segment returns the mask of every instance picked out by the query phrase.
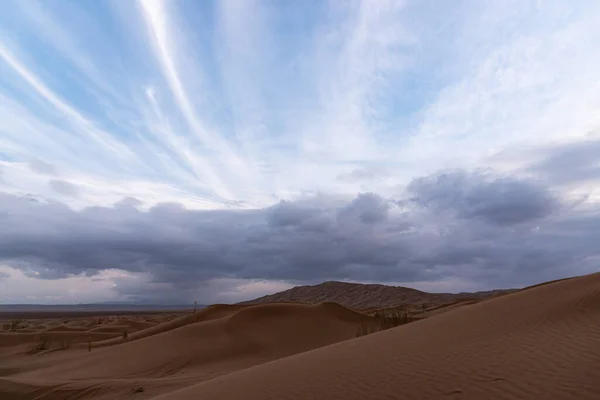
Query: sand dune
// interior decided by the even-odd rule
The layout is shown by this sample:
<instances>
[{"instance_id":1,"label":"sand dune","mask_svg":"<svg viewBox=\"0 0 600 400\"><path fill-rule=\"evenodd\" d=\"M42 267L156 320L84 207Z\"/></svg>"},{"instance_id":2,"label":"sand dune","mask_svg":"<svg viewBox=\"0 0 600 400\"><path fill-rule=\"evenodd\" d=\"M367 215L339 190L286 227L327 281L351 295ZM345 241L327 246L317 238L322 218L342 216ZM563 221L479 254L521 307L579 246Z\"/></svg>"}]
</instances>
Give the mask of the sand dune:
<instances>
[{"instance_id":1,"label":"sand dune","mask_svg":"<svg viewBox=\"0 0 600 400\"><path fill-rule=\"evenodd\" d=\"M273 304L242 309L232 315L185 325L146 337L139 340L97 350L51 369L37 371L27 377L84 379L97 378L128 378L143 377L157 378L184 373L195 373L199 376L214 376L215 372L224 373L355 337L357 324L372 318L351 311L335 304L309 305L291 305Z\"/></svg>"},{"instance_id":2,"label":"sand dune","mask_svg":"<svg viewBox=\"0 0 600 400\"><path fill-rule=\"evenodd\" d=\"M90 352L74 349L61 356L60 362L31 366L30 370L7 378L12 392L19 391L21 398L28 399L34 392L38 399L66 398L71 391L86 391L93 385L95 397L105 395L109 397L120 390L126 395L130 395L131 386L135 381L144 386L145 392L155 394L207 380L242 369L355 337L359 324L372 323L374 318L345 308L339 305L326 303L317 305L289 304L269 304L249 307L218 305L152 328L152 335L146 329L143 337L124 343L121 338L113 339L118 345L95 348ZM0 382L0 395L8 388ZM55 388L56 382L60 382L60 390ZM73 390L73 385L81 388Z\"/></svg>"},{"instance_id":3,"label":"sand dune","mask_svg":"<svg viewBox=\"0 0 600 400\"><path fill-rule=\"evenodd\" d=\"M126 342L119 338L96 342L106 344L89 352L85 346L27 356L24 343L0 346L0 396L1 400L126 399L181 400L194 399L396 399L600 399L600 273L541 285L492 299L457 301L443 307L433 307L422 313L426 319L356 339L357 326L376 323L375 318L333 303L309 304L217 305L132 333L136 338ZM108 328L129 326L125 317L103 324ZM47 333L74 335L95 333L59 330ZM7 338L30 334L0 334L0 343Z\"/></svg>"},{"instance_id":4,"label":"sand dune","mask_svg":"<svg viewBox=\"0 0 600 400\"><path fill-rule=\"evenodd\" d=\"M179 400L208 398L231 399L392 399L434 399L449 398L472 399L600 399L600 273L541 286L484 302L400 327L244 370L159 397L160 400Z\"/></svg>"},{"instance_id":5,"label":"sand dune","mask_svg":"<svg viewBox=\"0 0 600 400\"><path fill-rule=\"evenodd\" d=\"M212 305L193 313L189 313L164 323L157 324L138 331L134 331L128 338L130 342L173 330L191 324L216 319L230 314L244 307L240 305ZM121 344L123 341L121 337L116 338L93 343L94 348Z\"/></svg>"}]
</instances>

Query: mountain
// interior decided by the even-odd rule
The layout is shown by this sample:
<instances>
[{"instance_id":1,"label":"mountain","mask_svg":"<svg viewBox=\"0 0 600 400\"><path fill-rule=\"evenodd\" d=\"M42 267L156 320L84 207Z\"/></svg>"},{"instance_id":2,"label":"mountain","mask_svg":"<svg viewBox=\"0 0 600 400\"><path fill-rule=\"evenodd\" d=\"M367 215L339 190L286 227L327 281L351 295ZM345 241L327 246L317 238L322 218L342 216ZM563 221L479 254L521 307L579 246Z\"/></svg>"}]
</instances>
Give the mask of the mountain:
<instances>
[{"instance_id":1,"label":"mountain","mask_svg":"<svg viewBox=\"0 0 600 400\"><path fill-rule=\"evenodd\" d=\"M514 291L513 289L497 290L470 293L464 292L455 294L451 293L429 293L410 288L377 284L365 284L330 281L315 285L297 286L285 291L243 302L238 304L257 304L279 302L298 302L315 304L325 302L334 302L347 307L364 309L369 308L383 308L413 305L422 306L420 305L431 306L450 303L454 301L469 299L480 299Z\"/></svg>"}]
</instances>

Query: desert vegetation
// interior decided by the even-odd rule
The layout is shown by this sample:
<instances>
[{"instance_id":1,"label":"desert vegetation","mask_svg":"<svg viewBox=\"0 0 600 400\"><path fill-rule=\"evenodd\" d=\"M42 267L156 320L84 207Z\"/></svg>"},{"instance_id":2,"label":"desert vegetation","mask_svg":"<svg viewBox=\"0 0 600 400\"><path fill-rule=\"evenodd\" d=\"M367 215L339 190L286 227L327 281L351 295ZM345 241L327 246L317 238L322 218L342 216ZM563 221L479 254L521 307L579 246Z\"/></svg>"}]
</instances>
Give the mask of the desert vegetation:
<instances>
[{"instance_id":1,"label":"desert vegetation","mask_svg":"<svg viewBox=\"0 0 600 400\"><path fill-rule=\"evenodd\" d=\"M374 322L362 323L357 328L356 338L380 331L385 330L409 323L414 321L415 319L407 310L402 312L376 312L374 315Z\"/></svg>"},{"instance_id":2,"label":"desert vegetation","mask_svg":"<svg viewBox=\"0 0 600 400\"><path fill-rule=\"evenodd\" d=\"M1 327L3 331L14 332L15 332L20 329L24 328L26 322L20 319L16 319L6 323L2 324Z\"/></svg>"}]
</instances>

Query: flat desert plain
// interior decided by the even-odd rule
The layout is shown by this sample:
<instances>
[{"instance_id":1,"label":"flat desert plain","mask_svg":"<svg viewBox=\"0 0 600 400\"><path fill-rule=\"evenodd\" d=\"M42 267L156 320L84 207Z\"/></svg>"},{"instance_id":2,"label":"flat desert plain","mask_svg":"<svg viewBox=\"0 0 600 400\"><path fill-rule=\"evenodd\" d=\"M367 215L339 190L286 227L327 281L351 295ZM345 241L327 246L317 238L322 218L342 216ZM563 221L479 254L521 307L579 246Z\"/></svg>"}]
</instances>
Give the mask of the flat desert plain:
<instances>
[{"instance_id":1,"label":"flat desert plain","mask_svg":"<svg viewBox=\"0 0 600 400\"><path fill-rule=\"evenodd\" d=\"M416 321L380 331L381 315L349 309L335 303L308 304L284 303L249 305L213 305L195 312L100 316L80 315L57 318L29 318L2 321L5 327L0 335L0 400L123 399L189 400L202 399L293 400L308 399L600 399L600 273L543 284L480 301L456 302L445 307L438 306L414 316Z\"/></svg>"}]
</instances>

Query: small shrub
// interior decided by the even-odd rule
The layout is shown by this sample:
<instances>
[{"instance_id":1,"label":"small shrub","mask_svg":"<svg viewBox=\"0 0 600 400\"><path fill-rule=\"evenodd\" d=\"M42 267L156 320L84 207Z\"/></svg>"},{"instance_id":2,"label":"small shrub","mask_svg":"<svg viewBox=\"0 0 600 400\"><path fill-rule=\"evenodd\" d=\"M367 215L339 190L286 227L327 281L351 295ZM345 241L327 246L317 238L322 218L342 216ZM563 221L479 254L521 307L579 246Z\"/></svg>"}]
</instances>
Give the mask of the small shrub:
<instances>
[{"instance_id":1,"label":"small shrub","mask_svg":"<svg viewBox=\"0 0 600 400\"><path fill-rule=\"evenodd\" d=\"M21 326L23 322L22 320L14 320L9 323L9 328L8 330L13 332L16 331L21 328Z\"/></svg>"},{"instance_id":2,"label":"small shrub","mask_svg":"<svg viewBox=\"0 0 600 400\"><path fill-rule=\"evenodd\" d=\"M409 323L414 320L408 312L395 312L393 313L377 312L374 314L375 322L370 324L362 324L358 327L356 337L364 336L375 332L385 330Z\"/></svg>"},{"instance_id":3,"label":"small shrub","mask_svg":"<svg viewBox=\"0 0 600 400\"><path fill-rule=\"evenodd\" d=\"M366 336L367 335L375 332L377 327L371 324L362 324L358 326L356 337Z\"/></svg>"},{"instance_id":4,"label":"small shrub","mask_svg":"<svg viewBox=\"0 0 600 400\"><path fill-rule=\"evenodd\" d=\"M34 354L39 352L44 351L49 349L50 345L49 341L46 339L40 339L40 342L38 343L26 353L30 354Z\"/></svg>"}]
</instances>

